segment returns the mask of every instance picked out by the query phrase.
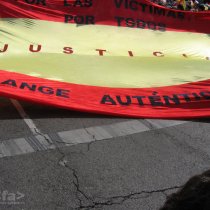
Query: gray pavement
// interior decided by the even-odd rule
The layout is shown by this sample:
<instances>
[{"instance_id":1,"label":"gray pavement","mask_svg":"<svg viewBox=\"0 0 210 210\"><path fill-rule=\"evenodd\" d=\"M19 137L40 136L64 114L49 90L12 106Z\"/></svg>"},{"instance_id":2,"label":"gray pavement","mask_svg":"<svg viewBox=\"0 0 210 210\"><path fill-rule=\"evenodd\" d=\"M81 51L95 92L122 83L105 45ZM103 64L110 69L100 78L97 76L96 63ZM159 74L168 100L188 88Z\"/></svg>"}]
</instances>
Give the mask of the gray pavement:
<instances>
[{"instance_id":1,"label":"gray pavement","mask_svg":"<svg viewBox=\"0 0 210 210\"><path fill-rule=\"evenodd\" d=\"M24 102L20 102L25 114L15 108L9 99L1 98L0 103L0 158L0 210L72 210L76 209L123 210L158 210L164 203L166 196L176 191L192 176L209 169L210 163L210 127L209 120L186 121L144 120L120 118L82 113L42 106Z\"/></svg>"}]
</instances>

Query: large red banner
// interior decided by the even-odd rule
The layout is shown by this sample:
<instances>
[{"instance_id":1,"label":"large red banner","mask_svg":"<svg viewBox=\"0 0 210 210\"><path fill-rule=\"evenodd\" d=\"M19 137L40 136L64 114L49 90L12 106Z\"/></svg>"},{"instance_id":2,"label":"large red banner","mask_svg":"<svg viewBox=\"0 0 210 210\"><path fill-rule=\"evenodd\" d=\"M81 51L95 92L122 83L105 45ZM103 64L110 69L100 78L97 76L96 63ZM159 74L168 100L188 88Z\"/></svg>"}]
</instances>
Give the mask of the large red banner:
<instances>
[{"instance_id":1,"label":"large red banner","mask_svg":"<svg viewBox=\"0 0 210 210\"><path fill-rule=\"evenodd\" d=\"M70 109L98 113L125 116L147 118L187 118L210 117L210 34L210 12L190 12L167 9L144 0L6 0L0 3L0 95Z\"/></svg>"}]
</instances>

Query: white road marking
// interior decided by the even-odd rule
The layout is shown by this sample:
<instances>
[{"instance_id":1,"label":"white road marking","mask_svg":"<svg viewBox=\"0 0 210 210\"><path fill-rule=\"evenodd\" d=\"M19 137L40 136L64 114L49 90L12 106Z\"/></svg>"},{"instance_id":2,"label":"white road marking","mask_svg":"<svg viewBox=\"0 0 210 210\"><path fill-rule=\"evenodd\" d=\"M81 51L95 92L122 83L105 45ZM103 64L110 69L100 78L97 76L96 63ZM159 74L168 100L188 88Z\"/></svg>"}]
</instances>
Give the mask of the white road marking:
<instances>
[{"instance_id":1,"label":"white road marking","mask_svg":"<svg viewBox=\"0 0 210 210\"><path fill-rule=\"evenodd\" d=\"M23 138L21 138L6 140L0 143L0 157L14 156L22 154L32 153L32 152L49 150L50 149L54 149L59 146L69 146L77 144L85 143L89 143L95 141L111 139L117 137L125 136L135 134L152 130L164 128L182 124L187 122L183 121L165 120L144 119L136 120L129 120L124 122L116 123L108 125L96 126L91 127L72 130L68 131L64 131L56 133L42 134L36 126L32 119L28 116L24 109L18 101L14 99L10 99L12 103L19 113L31 131L33 135Z\"/></svg>"},{"instance_id":2,"label":"white road marking","mask_svg":"<svg viewBox=\"0 0 210 210\"><path fill-rule=\"evenodd\" d=\"M162 128L174 126L181 124L183 124L184 121L167 120L160 120L154 119L156 120L152 119L145 119L145 121L146 121L154 128L160 129Z\"/></svg>"},{"instance_id":3,"label":"white road marking","mask_svg":"<svg viewBox=\"0 0 210 210\"><path fill-rule=\"evenodd\" d=\"M36 131L40 132L39 131L39 130L35 125L34 123L26 113L21 105L18 101L14 99L10 99L12 103L17 110L20 115L23 119L33 134L36 135L37 133Z\"/></svg>"},{"instance_id":4,"label":"white road marking","mask_svg":"<svg viewBox=\"0 0 210 210\"><path fill-rule=\"evenodd\" d=\"M92 136L88 133L87 132L85 129L76 129L78 130L66 131L62 132L58 132L59 137L60 136L64 143L72 144L87 143L93 141L94 141L93 136Z\"/></svg>"},{"instance_id":5,"label":"white road marking","mask_svg":"<svg viewBox=\"0 0 210 210\"><path fill-rule=\"evenodd\" d=\"M159 120L149 120L149 126L146 126L146 122L143 123L142 120L132 120L130 121L122 122L109 125L96 126L87 128L77 129L75 130L58 132L58 134L64 143L71 144L75 144L86 143L94 141L109 139L117 137L130 135L139 133L151 130L164 128L173 126L185 123L185 121L181 121Z\"/></svg>"},{"instance_id":6,"label":"white road marking","mask_svg":"<svg viewBox=\"0 0 210 210\"><path fill-rule=\"evenodd\" d=\"M16 143L16 144L21 150L23 154L28 153L34 152L34 150L26 140L25 138L19 138L12 141Z\"/></svg>"},{"instance_id":7,"label":"white road marking","mask_svg":"<svg viewBox=\"0 0 210 210\"><path fill-rule=\"evenodd\" d=\"M6 140L0 143L0 157L15 156L17 155L30 153L38 151L44 151L54 149L57 147L56 141L63 143L59 146L70 146L78 144L87 143L103 140L111 139L117 137L125 136L139 133L157 129L169 127L186 123L183 121L169 121L165 122L161 121L152 120L149 122L157 126L156 127L150 128L143 124L141 120L132 120L124 122L109 125L97 126L67 131L58 132L56 135L48 135L53 136L58 136L58 139L52 139L47 135L34 135L29 137ZM63 141L61 142L59 140L59 139Z\"/></svg>"},{"instance_id":8,"label":"white road marking","mask_svg":"<svg viewBox=\"0 0 210 210\"><path fill-rule=\"evenodd\" d=\"M137 120L130 120L132 121L128 121L119 123L111 124L112 125L97 126L69 131L58 132L58 134L65 143L76 144L82 143L86 143L98 140L110 139L116 137L124 136L128 135L142 132L151 130L139 121Z\"/></svg>"}]
</instances>

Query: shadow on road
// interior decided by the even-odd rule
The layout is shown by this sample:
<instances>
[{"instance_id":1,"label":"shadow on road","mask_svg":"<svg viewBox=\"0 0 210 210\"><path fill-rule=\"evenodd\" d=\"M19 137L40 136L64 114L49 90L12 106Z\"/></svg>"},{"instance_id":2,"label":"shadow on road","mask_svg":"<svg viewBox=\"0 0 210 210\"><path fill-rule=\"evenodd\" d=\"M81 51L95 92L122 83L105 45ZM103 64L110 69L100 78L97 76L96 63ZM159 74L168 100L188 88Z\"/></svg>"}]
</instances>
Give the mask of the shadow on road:
<instances>
[{"instance_id":1,"label":"shadow on road","mask_svg":"<svg viewBox=\"0 0 210 210\"><path fill-rule=\"evenodd\" d=\"M28 113L30 113L30 115L33 119L40 118L38 119L49 118L91 118L116 119L123 119L127 120L132 119L136 119L138 118L133 118L107 115L91 113L77 111L59 108L51 106L36 104L38 103L34 103L23 101L19 101L24 108L24 110ZM0 100L0 118L1 120L8 119L18 119L22 118L20 116L16 114L16 109L14 112L14 108L10 100L6 98L1 97ZM207 118L189 119L181 119L184 121L195 122L206 123L210 123L210 117L205 117Z\"/></svg>"}]
</instances>

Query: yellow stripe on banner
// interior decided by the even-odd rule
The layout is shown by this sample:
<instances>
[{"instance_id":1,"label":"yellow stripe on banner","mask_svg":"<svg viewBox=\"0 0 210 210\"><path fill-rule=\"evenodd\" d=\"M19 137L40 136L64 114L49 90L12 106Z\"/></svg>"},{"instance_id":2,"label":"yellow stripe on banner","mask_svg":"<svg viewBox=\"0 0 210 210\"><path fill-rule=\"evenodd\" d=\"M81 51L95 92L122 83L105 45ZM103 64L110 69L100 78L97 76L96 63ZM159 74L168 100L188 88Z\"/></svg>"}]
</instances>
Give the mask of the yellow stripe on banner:
<instances>
[{"instance_id":1,"label":"yellow stripe on banner","mask_svg":"<svg viewBox=\"0 0 210 210\"><path fill-rule=\"evenodd\" d=\"M5 50L5 52L0 54L0 69L46 78L79 84L113 87L147 87L172 85L201 80L210 79L210 71L210 36L206 34L179 32L160 32L156 31L109 26L95 25L78 25L27 19L0 19L0 50ZM37 45L41 45L41 51L33 53L29 51L29 45L34 45L33 49L37 49ZM64 50L64 47L72 47L73 54L66 54L62 51L70 52L70 49ZM8 43L8 49L4 48ZM107 51L99 52L99 49ZM100 52L103 56L99 56Z\"/></svg>"}]
</instances>

